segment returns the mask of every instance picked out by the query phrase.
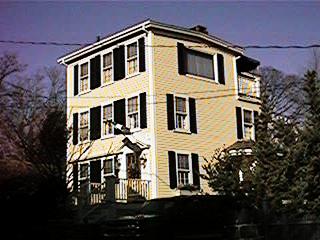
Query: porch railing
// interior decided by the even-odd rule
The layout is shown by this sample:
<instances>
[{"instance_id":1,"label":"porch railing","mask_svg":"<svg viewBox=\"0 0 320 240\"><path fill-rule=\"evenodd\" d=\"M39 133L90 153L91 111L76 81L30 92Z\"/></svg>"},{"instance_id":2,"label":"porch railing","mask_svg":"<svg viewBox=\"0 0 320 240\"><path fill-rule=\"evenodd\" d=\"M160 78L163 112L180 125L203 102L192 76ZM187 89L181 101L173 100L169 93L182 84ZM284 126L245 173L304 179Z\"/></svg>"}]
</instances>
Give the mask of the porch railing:
<instances>
[{"instance_id":1,"label":"porch railing","mask_svg":"<svg viewBox=\"0 0 320 240\"><path fill-rule=\"evenodd\" d=\"M240 75L238 77L238 92L239 96L243 96L253 98L260 98L259 83L259 78L252 78Z\"/></svg>"},{"instance_id":2,"label":"porch railing","mask_svg":"<svg viewBox=\"0 0 320 240\"><path fill-rule=\"evenodd\" d=\"M78 202L83 204L87 204L91 205L105 203L103 202L109 201L113 198L116 201L121 201L126 202L130 197L134 197L147 200L150 199L150 181L146 180L136 179L118 179L112 186L105 183L91 183L87 182L82 184L78 196L79 197ZM114 194L109 194L114 192Z\"/></svg>"},{"instance_id":3,"label":"porch railing","mask_svg":"<svg viewBox=\"0 0 320 240\"><path fill-rule=\"evenodd\" d=\"M128 200L129 193L130 194L134 194L139 196L147 200L150 199L150 181L146 180L136 179L119 179L119 181L116 185L115 192L116 190L116 199L119 200Z\"/></svg>"}]
</instances>

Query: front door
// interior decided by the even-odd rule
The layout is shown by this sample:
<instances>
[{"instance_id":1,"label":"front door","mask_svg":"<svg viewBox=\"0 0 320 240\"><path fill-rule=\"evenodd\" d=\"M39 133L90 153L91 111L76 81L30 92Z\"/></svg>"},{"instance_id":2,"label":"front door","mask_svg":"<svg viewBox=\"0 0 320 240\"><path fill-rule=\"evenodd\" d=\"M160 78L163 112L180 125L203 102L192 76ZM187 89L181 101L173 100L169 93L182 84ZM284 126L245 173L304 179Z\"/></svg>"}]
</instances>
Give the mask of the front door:
<instances>
[{"instance_id":1,"label":"front door","mask_svg":"<svg viewBox=\"0 0 320 240\"><path fill-rule=\"evenodd\" d=\"M141 168L139 159L136 154L132 153L126 155L127 167L127 178L130 179L140 179L141 177Z\"/></svg>"}]
</instances>

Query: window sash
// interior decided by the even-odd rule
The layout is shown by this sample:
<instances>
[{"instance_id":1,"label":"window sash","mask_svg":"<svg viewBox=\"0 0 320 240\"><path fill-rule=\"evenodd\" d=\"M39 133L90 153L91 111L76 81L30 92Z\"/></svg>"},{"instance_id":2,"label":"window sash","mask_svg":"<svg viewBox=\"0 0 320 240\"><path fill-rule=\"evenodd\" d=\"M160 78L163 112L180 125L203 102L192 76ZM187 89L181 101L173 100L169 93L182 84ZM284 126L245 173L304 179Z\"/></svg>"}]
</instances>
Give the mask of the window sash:
<instances>
[{"instance_id":1,"label":"window sash","mask_svg":"<svg viewBox=\"0 0 320 240\"><path fill-rule=\"evenodd\" d=\"M127 59L130 60L128 59L133 58L137 57L137 43L135 42L136 43L129 44L127 47Z\"/></svg>"},{"instance_id":2,"label":"window sash","mask_svg":"<svg viewBox=\"0 0 320 240\"><path fill-rule=\"evenodd\" d=\"M244 117L244 123L247 124L252 124L253 119L252 115L252 111L246 110L243 111Z\"/></svg>"},{"instance_id":3,"label":"window sash","mask_svg":"<svg viewBox=\"0 0 320 240\"><path fill-rule=\"evenodd\" d=\"M113 119L112 104L111 104L103 107L103 134L104 136L108 135L112 135L113 133L113 126L111 122Z\"/></svg>"},{"instance_id":4,"label":"window sash","mask_svg":"<svg viewBox=\"0 0 320 240\"><path fill-rule=\"evenodd\" d=\"M89 124L88 120L89 114L88 112L83 112L85 113L80 113L80 141L83 141L88 140L89 136L88 137L89 133Z\"/></svg>"},{"instance_id":5,"label":"window sash","mask_svg":"<svg viewBox=\"0 0 320 240\"><path fill-rule=\"evenodd\" d=\"M189 170L189 155L185 154L178 154L178 165L177 165L179 170Z\"/></svg>"},{"instance_id":6,"label":"window sash","mask_svg":"<svg viewBox=\"0 0 320 240\"><path fill-rule=\"evenodd\" d=\"M186 65L187 73L194 75L213 79L214 77L214 65L213 56L211 55L195 51L189 50L187 50L186 55Z\"/></svg>"},{"instance_id":7,"label":"window sash","mask_svg":"<svg viewBox=\"0 0 320 240\"><path fill-rule=\"evenodd\" d=\"M128 112L129 114L138 112L138 98L137 96L135 97L129 98L128 101Z\"/></svg>"},{"instance_id":8,"label":"window sash","mask_svg":"<svg viewBox=\"0 0 320 240\"><path fill-rule=\"evenodd\" d=\"M112 53L108 53L104 55L103 56L103 69L112 67Z\"/></svg>"},{"instance_id":9,"label":"window sash","mask_svg":"<svg viewBox=\"0 0 320 240\"><path fill-rule=\"evenodd\" d=\"M112 175L114 173L113 170L113 166L114 164L113 159L107 159L103 161L103 174L106 175Z\"/></svg>"},{"instance_id":10,"label":"window sash","mask_svg":"<svg viewBox=\"0 0 320 240\"><path fill-rule=\"evenodd\" d=\"M89 175L89 164L85 163L86 164L80 164L80 174L79 178L82 179L88 179Z\"/></svg>"},{"instance_id":11,"label":"window sash","mask_svg":"<svg viewBox=\"0 0 320 240\"><path fill-rule=\"evenodd\" d=\"M88 90L88 77L86 76L80 79L80 92L82 92Z\"/></svg>"},{"instance_id":12,"label":"window sash","mask_svg":"<svg viewBox=\"0 0 320 240\"><path fill-rule=\"evenodd\" d=\"M187 115L188 117L187 108L187 99L182 97L175 97L175 107L176 113L175 111L176 123L176 128L181 129L187 129Z\"/></svg>"},{"instance_id":13,"label":"window sash","mask_svg":"<svg viewBox=\"0 0 320 240\"><path fill-rule=\"evenodd\" d=\"M88 63L84 63L80 65L80 78L82 78L88 76Z\"/></svg>"}]
</instances>

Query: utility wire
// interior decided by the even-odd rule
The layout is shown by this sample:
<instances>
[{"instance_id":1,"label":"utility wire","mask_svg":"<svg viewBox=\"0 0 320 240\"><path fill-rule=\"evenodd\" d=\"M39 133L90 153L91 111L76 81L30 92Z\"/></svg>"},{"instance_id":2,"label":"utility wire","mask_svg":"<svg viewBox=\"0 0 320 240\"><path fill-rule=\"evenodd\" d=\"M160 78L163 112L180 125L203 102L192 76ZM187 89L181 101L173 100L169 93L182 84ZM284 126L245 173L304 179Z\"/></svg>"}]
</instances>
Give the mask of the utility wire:
<instances>
[{"instance_id":1,"label":"utility wire","mask_svg":"<svg viewBox=\"0 0 320 240\"><path fill-rule=\"evenodd\" d=\"M242 46L238 45L228 45L228 47L238 47L246 49L303 49L320 48L320 44L311 44L309 45L246 45ZM0 43L16 44L35 45L42 45L63 46L83 46L88 45L93 43L70 43L42 41L26 41L4 40L0 40ZM145 45L146 47L161 48L175 48L178 46L176 45ZM208 45L205 44L201 45L189 45L186 47L195 48L211 48L215 47L212 45Z\"/></svg>"}]
</instances>

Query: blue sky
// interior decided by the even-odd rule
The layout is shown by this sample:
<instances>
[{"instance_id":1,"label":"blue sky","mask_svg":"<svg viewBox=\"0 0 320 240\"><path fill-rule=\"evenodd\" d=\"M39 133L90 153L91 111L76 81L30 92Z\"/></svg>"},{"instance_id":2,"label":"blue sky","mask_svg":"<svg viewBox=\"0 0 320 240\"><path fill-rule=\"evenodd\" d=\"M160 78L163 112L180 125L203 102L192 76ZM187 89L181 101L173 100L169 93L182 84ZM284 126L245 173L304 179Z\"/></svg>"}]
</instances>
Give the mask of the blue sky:
<instances>
[{"instance_id":1,"label":"blue sky","mask_svg":"<svg viewBox=\"0 0 320 240\"><path fill-rule=\"evenodd\" d=\"M243 45L254 44L264 45L273 44L281 45L296 44L320 44L320 2L225 2L107 2L58 2L0 2L0 40L48 41L86 43L95 41L97 35L104 36L128 26L148 18L167 23L187 27L191 27L198 24L206 26L211 34L222 38L235 44ZM302 74L310 58L311 50L272 50L247 50L247 55L260 60L262 65L271 65L285 72ZM21 60L29 65L29 70L34 71L44 66L54 66L58 57L73 49L73 47L20 45L4 44L0 42L0 52L7 51L17 52Z\"/></svg>"}]
</instances>

